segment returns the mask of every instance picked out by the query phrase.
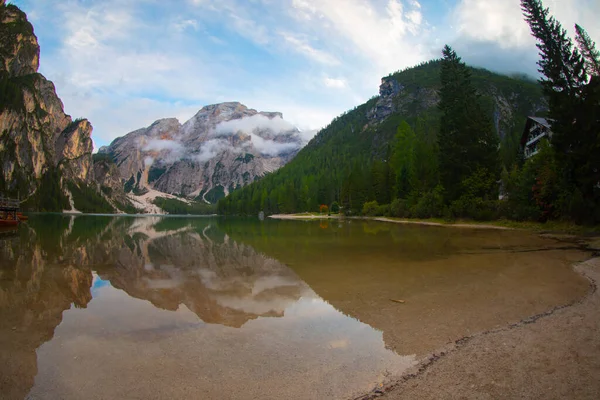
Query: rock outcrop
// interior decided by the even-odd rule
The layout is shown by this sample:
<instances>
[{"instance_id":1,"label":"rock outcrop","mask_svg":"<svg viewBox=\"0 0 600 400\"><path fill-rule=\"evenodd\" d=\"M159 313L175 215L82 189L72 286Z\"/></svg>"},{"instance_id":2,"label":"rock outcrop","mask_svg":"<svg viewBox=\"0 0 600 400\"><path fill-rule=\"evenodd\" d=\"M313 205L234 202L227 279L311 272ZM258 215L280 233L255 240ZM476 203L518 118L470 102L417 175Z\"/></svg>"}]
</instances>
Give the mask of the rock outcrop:
<instances>
[{"instance_id":1,"label":"rock outcrop","mask_svg":"<svg viewBox=\"0 0 600 400\"><path fill-rule=\"evenodd\" d=\"M92 150L91 125L86 119L74 121L64 111L63 103L57 96L54 85L37 72L39 65L39 46L31 24L27 20L26 14L13 5L7 5L1 0L0 5L0 109L0 191L26 198L36 192L44 175L51 170L59 170L65 180L80 183L91 183Z\"/></svg>"},{"instance_id":2,"label":"rock outcrop","mask_svg":"<svg viewBox=\"0 0 600 400\"><path fill-rule=\"evenodd\" d=\"M547 105L543 100L540 92L533 96L530 90L523 90L520 84L506 85L507 79L500 84L493 79L477 79L472 81L478 92L482 97L485 104L490 106L497 134L502 139L516 129L522 129L522 118L528 114L535 114L547 110ZM377 101L374 107L368 111L367 116L370 125L376 125L384 121L393 114L398 114L413 117L418 115L437 106L440 100L438 90L441 84L429 81L417 82L402 82L398 77L402 75L398 73L382 78ZM435 76L439 76L439 62L435 61L430 63L436 68Z\"/></svg>"},{"instance_id":3,"label":"rock outcrop","mask_svg":"<svg viewBox=\"0 0 600 400\"><path fill-rule=\"evenodd\" d=\"M281 112L259 112L236 102L229 102L204 107L193 117L182 125L174 118L158 120L148 127L137 130L115 140L106 148L101 149L101 153L108 154L115 162L125 183L125 191L141 194L151 189L161 192L182 196L213 203L237 187L242 187L279 168L293 158L303 144L298 130L283 120Z\"/></svg>"}]
</instances>

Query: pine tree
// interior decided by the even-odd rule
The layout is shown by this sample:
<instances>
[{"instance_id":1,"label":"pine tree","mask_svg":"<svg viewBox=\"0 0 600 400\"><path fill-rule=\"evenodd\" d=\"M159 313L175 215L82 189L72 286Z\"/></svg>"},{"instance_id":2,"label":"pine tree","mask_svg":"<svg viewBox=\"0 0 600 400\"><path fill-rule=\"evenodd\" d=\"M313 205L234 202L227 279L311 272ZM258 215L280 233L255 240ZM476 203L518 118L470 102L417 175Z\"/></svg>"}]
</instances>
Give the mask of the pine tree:
<instances>
[{"instance_id":1,"label":"pine tree","mask_svg":"<svg viewBox=\"0 0 600 400\"><path fill-rule=\"evenodd\" d=\"M595 78L588 82L586 70L586 60L593 62L597 59L594 44L582 29L578 29L578 35L589 58L583 58L557 20L549 14L549 8L544 8L540 0L521 0L522 10L534 36L538 41L537 46L540 52L539 70L544 76L540 81L549 102L549 115L552 120L552 130L553 134L551 142L554 147L561 179L558 188L562 193L559 197L563 197L562 214L574 216L586 212L591 216L590 220L600 221L600 190L598 189L600 181L600 142L597 137L600 132L600 80Z\"/></svg>"},{"instance_id":2,"label":"pine tree","mask_svg":"<svg viewBox=\"0 0 600 400\"><path fill-rule=\"evenodd\" d=\"M586 71L588 75L600 77L600 52L595 48L595 44L584 29L579 25L575 23L576 37L576 41L580 51L585 61Z\"/></svg>"},{"instance_id":3,"label":"pine tree","mask_svg":"<svg viewBox=\"0 0 600 400\"><path fill-rule=\"evenodd\" d=\"M438 138L439 150L440 177L446 192L447 201L456 200L460 195L460 185L462 181L480 169L484 169L494 176L499 174L498 138L493 129L492 118L483 111L479 98L472 84L469 70L453 50L448 46L444 46L441 73L440 108L442 112L440 131Z\"/></svg>"}]
</instances>

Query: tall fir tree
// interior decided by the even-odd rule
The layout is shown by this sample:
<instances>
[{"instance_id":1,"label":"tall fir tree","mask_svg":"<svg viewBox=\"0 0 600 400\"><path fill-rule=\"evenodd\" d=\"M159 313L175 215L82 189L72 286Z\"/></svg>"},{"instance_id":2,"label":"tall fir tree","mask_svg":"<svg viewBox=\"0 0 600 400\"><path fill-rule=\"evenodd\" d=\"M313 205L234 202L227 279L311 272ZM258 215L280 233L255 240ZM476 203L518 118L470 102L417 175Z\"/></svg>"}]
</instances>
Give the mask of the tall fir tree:
<instances>
[{"instance_id":1,"label":"tall fir tree","mask_svg":"<svg viewBox=\"0 0 600 400\"><path fill-rule=\"evenodd\" d=\"M549 115L552 120L552 145L554 146L560 172L560 183L557 188L563 192L558 196L563 198L562 216L570 216L588 213L590 221L600 221L600 137L600 90L597 78L588 82L585 59L576 48L559 22L549 13L540 0L521 0L522 9L526 20L529 24L533 35L537 40L541 58L538 62L543 77L540 81L549 102ZM596 56L593 42L585 35L579 35L592 60Z\"/></svg>"},{"instance_id":2,"label":"tall fir tree","mask_svg":"<svg viewBox=\"0 0 600 400\"><path fill-rule=\"evenodd\" d=\"M441 70L440 108L442 112L440 131L438 138L440 178L446 192L446 201L456 200L460 195L461 182L480 169L484 169L494 176L498 176L499 170L498 137L494 131L491 117L483 111L479 98L472 84L469 70L454 51L448 45L443 48L443 56Z\"/></svg>"}]
</instances>

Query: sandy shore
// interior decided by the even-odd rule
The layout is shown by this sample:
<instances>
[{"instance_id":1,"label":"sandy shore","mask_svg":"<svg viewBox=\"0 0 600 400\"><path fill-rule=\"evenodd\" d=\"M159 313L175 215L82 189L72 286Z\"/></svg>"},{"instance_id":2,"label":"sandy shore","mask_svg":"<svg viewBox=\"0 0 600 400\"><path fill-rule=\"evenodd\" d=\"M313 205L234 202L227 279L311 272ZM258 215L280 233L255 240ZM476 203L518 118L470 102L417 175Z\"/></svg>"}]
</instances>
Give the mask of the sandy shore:
<instances>
[{"instance_id":1,"label":"sandy shore","mask_svg":"<svg viewBox=\"0 0 600 400\"><path fill-rule=\"evenodd\" d=\"M600 257L575 265L574 270L590 280L590 289L585 297L570 304L560 306L505 327L465 337L424 358L418 366L409 371L397 382L368 394L360 399L382 398L392 400L407 399L600 399L600 294L596 286L600 279Z\"/></svg>"},{"instance_id":2,"label":"sandy shore","mask_svg":"<svg viewBox=\"0 0 600 400\"><path fill-rule=\"evenodd\" d=\"M268 216L268 218L284 220L303 220L324 219L337 219L342 218L338 215L325 215L303 214L276 214Z\"/></svg>"},{"instance_id":3,"label":"sandy shore","mask_svg":"<svg viewBox=\"0 0 600 400\"><path fill-rule=\"evenodd\" d=\"M425 221L385 218L387 217L348 217L337 215L325 215L303 214L275 214L268 217L273 219L288 220L303 220L326 219L339 219L346 218L351 219L368 220L401 224L409 224L431 226L451 227L460 228L498 229L501 230L512 230L514 228L485 224L453 223L444 223Z\"/></svg>"}]
</instances>

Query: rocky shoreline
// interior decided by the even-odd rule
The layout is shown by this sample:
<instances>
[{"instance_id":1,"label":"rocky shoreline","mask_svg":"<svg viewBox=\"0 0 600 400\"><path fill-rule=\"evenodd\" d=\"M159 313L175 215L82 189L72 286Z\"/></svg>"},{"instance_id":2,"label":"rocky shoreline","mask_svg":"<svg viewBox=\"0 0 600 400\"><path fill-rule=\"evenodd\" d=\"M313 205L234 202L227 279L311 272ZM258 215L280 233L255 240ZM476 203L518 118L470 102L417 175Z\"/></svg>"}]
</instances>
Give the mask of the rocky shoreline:
<instances>
[{"instance_id":1,"label":"rocky shoreline","mask_svg":"<svg viewBox=\"0 0 600 400\"><path fill-rule=\"evenodd\" d=\"M429 355L395 381L354 399L366 400L381 398L393 400L406 399L497 399L501 398L562 399L596 399L600 396L600 337L597 333L600 329L600 294L597 289L597 284L600 280L600 256L572 266L574 270L590 282L590 288L585 296L570 303L558 306L504 327L478 333L460 338Z\"/></svg>"}]
</instances>

